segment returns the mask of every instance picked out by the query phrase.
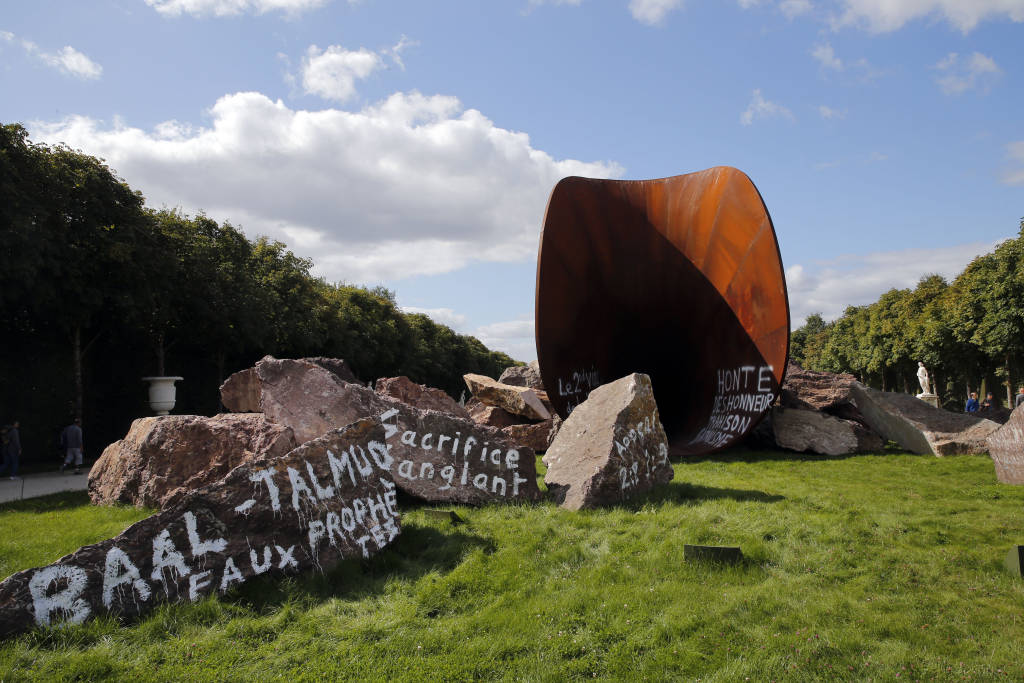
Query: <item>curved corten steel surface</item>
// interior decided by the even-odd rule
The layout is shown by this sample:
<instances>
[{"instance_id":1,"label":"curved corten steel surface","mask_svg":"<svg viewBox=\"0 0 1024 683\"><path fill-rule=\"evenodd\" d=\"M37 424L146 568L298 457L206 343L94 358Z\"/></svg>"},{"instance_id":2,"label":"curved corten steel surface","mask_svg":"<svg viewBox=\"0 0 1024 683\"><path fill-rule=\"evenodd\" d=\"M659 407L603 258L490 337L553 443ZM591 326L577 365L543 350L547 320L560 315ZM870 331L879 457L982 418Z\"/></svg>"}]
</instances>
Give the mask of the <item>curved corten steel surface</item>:
<instances>
[{"instance_id":1,"label":"curved corten steel surface","mask_svg":"<svg viewBox=\"0 0 1024 683\"><path fill-rule=\"evenodd\" d=\"M745 174L731 167L718 167L694 173L656 180L622 181L568 177L556 184L548 203L538 259L536 298L536 342L542 379L555 409L564 417L595 387L636 371L651 376L661 418L676 455L708 453L736 442L758 422L779 392L787 362L790 320L785 278L773 225L759 192Z\"/></svg>"}]
</instances>

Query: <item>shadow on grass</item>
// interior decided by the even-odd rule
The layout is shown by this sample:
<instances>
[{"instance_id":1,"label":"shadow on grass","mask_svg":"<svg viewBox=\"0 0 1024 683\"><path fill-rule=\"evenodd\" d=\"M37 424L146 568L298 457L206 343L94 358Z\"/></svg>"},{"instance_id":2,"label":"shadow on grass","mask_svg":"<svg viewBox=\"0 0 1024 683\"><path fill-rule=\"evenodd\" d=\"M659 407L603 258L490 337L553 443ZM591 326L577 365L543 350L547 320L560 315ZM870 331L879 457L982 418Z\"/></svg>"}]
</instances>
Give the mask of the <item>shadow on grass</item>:
<instances>
[{"instance_id":1,"label":"shadow on grass","mask_svg":"<svg viewBox=\"0 0 1024 683\"><path fill-rule=\"evenodd\" d=\"M56 493L43 496L12 501L0 504L0 513L9 512L31 512L42 513L77 507L91 504L87 491L70 491Z\"/></svg>"},{"instance_id":2,"label":"shadow on grass","mask_svg":"<svg viewBox=\"0 0 1024 683\"><path fill-rule=\"evenodd\" d=\"M286 603L296 602L311 606L332 598L355 601L374 596L385 595L387 583L396 580L414 582L425 575L435 572L445 574L456 568L466 555L478 549L488 554L497 550L494 542L487 538L460 530L444 530L404 523L399 537L383 552L369 559L346 559L326 572L299 575L285 579L270 577L249 581L227 597L219 598L227 602L238 602L258 613L273 612Z\"/></svg>"},{"instance_id":3,"label":"shadow on grass","mask_svg":"<svg viewBox=\"0 0 1024 683\"><path fill-rule=\"evenodd\" d=\"M873 457L884 455L919 455L903 449L893 442L889 442L879 453L858 453L838 455L828 455L805 452L800 452L754 448L746 445L735 446L722 451L696 456L673 456L673 463L684 464L692 462L738 462L751 463L769 461L781 461L818 462L856 458ZM919 457L934 457L923 455Z\"/></svg>"},{"instance_id":4,"label":"shadow on grass","mask_svg":"<svg viewBox=\"0 0 1024 683\"><path fill-rule=\"evenodd\" d=\"M772 503L785 500L784 496L772 494L757 490L752 490L712 487L673 481L663 486L658 487L647 494L632 501L634 506L639 508L648 503L671 502L692 505L714 500L729 499L741 502L749 502Z\"/></svg>"}]
</instances>

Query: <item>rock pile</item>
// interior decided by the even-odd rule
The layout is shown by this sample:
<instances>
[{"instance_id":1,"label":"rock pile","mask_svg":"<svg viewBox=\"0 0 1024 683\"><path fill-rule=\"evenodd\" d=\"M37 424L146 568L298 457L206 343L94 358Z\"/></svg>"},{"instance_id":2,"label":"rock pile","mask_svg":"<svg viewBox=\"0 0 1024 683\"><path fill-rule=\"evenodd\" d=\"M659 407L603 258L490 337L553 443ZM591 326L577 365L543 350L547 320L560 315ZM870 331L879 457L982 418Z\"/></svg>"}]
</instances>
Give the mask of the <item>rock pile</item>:
<instances>
[{"instance_id":1,"label":"rock pile","mask_svg":"<svg viewBox=\"0 0 1024 683\"><path fill-rule=\"evenodd\" d=\"M789 363L778 405L773 408L751 436L754 445L831 455L879 452L888 439L913 452L938 455L987 452L986 438L1000 426L990 420L967 414L949 412L932 406L912 395L874 390L859 383L852 375L810 371Z\"/></svg>"},{"instance_id":2,"label":"rock pile","mask_svg":"<svg viewBox=\"0 0 1024 683\"><path fill-rule=\"evenodd\" d=\"M539 375L539 369L535 361L531 365L508 367L497 381L482 375L468 374L463 377L473 397L465 405L471 419L478 424L497 428L514 443L541 453L546 450L557 432L561 421L550 404Z\"/></svg>"},{"instance_id":3,"label":"rock pile","mask_svg":"<svg viewBox=\"0 0 1024 683\"><path fill-rule=\"evenodd\" d=\"M858 384L854 375L809 371L792 362L788 365L778 405L774 405L752 434L751 440L754 445L835 456L862 453L879 452L884 446L884 441L867 423L852 395L853 386Z\"/></svg>"}]
</instances>

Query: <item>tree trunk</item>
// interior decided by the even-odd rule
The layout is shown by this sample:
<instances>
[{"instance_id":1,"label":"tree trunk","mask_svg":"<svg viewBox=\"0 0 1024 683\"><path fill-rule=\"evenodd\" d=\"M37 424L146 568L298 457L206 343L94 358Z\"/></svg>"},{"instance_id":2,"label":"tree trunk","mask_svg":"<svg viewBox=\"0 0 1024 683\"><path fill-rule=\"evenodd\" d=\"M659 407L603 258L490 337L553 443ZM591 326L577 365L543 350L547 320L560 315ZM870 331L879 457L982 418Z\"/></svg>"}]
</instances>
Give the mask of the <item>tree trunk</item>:
<instances>
[{"instance_id":1,"label":"tree trunk","mask_svg":"<svg viewBox=\"0 0 1024 683\"><path fill-rule=\"evenodd\" d=\"M1006 354L1005 359L1006 378L1007 396L1007 407L1012 409L1014 400L1012 386L1010 355Z\"/></svg>"},{"instance_id":2,"label":"tree trunk","mask_svg":"<svg viewBox=\"0 0 1024 683\"><path fill-rule=\"evenodd\" d=\"M224 384L225 353L223 350L219 350L216 357L218 378L218 385ZM226 412L226 409L222 402L219 390L218 393L218 412Z\"/></svg>"},{"instance_id":3,"label":"tree trunk","mask_svg":"<svg viewBox=\"0 0 1024 683\"><path fill-rule=\"evenodd\" d=\"M73 337L72 341L73 347L73 372L74 394L73 412L75 418L81 419L83 412L83 397L84 391L83 387L82 368L81 327L76 325L73 331Z\"/></svg>"},{"instance_id":4,"label":"tree trunk","mask_svg":"<svg viewBox=\"0 0 1024 683\"><path fill-rule=\"evenodd\" d=\"M162 331L157 334L156 345L156 351L157 369L156 376L165 376L165 361L164 334Z\"/></svg>"}]
</instances>

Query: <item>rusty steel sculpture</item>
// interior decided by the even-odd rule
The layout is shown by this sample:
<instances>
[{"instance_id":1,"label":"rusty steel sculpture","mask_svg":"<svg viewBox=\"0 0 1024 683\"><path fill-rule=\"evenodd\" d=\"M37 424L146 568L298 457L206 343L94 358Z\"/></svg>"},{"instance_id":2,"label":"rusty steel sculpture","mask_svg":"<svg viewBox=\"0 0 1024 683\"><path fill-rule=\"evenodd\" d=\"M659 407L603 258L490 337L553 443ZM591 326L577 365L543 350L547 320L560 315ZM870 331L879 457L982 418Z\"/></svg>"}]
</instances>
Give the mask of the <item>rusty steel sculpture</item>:
<instances>
[{"instance_id":1,"label":"rusty steel sculpture","mask_svg":"<svg viewBox=\"0 0 1024 683\"><path fill-rule=\"evenodd\" d=\"M756 187L744 173L731 167L718 167L694 173L656 180L624 181L568 177L556 184L548 202L538 258L536 297L536 342L542 379L555 409L564 417L595 387L636 371L649 374L673 455L704 454L733 444L757 424L779 393L787 361L790 317L785 279L776 236L768 211Z\"/></svg>"}]
</instances>

